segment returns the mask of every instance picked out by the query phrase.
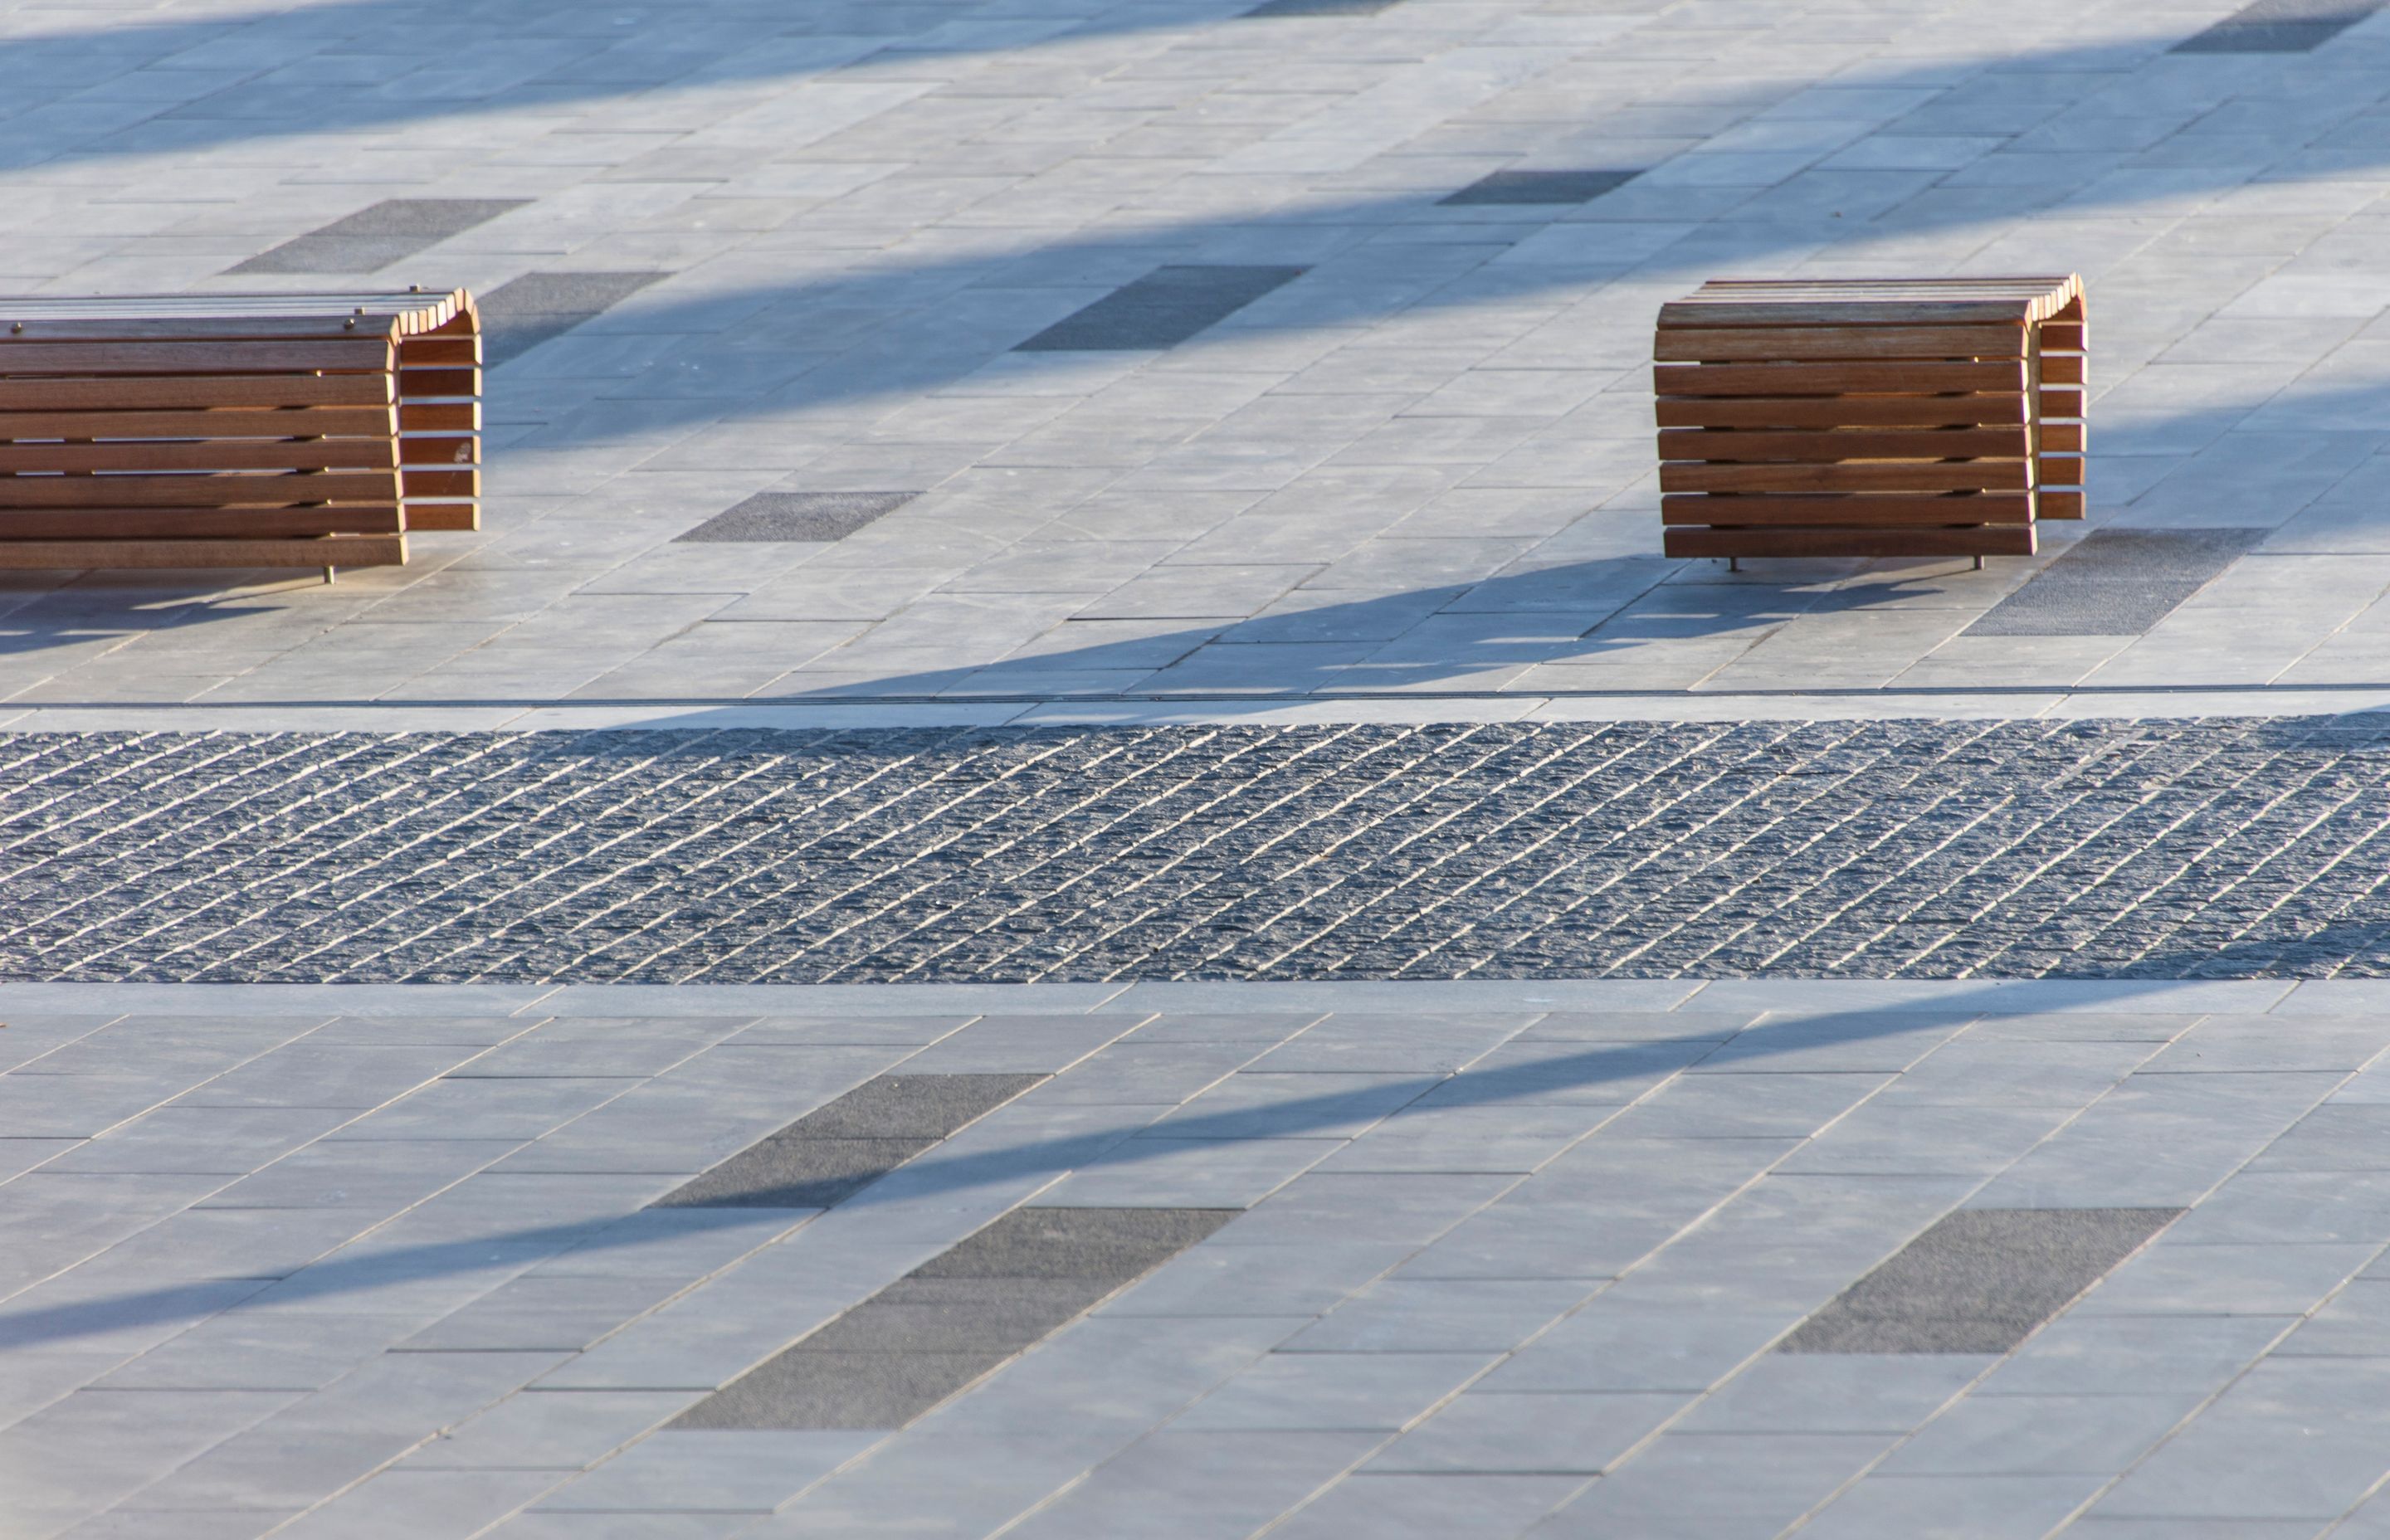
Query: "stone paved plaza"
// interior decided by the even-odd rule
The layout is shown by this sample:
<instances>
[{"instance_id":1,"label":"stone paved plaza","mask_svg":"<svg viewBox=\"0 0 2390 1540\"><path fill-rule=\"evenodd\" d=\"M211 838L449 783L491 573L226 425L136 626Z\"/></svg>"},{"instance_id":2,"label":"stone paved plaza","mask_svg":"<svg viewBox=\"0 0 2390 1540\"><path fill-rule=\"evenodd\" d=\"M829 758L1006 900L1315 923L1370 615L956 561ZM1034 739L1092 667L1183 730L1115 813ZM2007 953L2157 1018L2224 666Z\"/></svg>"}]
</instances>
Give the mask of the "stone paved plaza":
<instances>
[{"instance_id":1,"label":"stone paved plaza","mask_svg":"<svg viewBox=\"0 0 2390 1540\"><path fill-rule=\"evenodd\" d=\"M482 529L412 534L407 565L339 574L0 572L0 1540L2390 1540L2390 19L2361 0L0 0L0 294L470 287L488 324ZM2067 273L2089 286L2090 510L2024 559L1672 562L1661 557L1649 367L1656 308L1709 277Z\"/></svg>"}]
</instances>

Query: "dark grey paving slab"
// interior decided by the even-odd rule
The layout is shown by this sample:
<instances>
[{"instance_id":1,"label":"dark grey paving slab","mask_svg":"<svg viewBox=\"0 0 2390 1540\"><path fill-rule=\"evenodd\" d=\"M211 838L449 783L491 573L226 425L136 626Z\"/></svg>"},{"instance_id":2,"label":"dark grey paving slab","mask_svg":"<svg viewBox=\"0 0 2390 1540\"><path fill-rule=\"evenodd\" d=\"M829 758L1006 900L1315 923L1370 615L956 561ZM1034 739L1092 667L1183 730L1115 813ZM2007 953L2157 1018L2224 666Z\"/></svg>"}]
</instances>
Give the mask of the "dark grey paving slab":
<instances>
[{"instance_id":1,"label":"dark grey paving slab","mask_svg":"<svg viewBox=\"0 0 2390 1540\"><path fill-rule=\"evenodd\" d=\"M1195 981L1870 979L2139 981L2390 976L2390 899L2364 846L2390 814L2390 789L2376 773L2390 721L2352 717L2176 721L1469 725L275 736L21 735L0 770L0 845L29 900L0 929L0 980L60 982L685 984ZM1536 1070L1548 1092L1630 1080L1638 1066L1593 1048ZM229 803L206 790L220 776L288 761ZM2344 798L2319 821L2307 798Z\"/></svg>"},{"instance_id":2,"label":"dark grey paving slab","mask_svg":"<svg viewBox=\"0 0 2390 1540\"><path fill-rule=\"evenodd\" d=\"M2258 0L2173 47L2175 53L2271 54L2309 52L2382 8L2371 0Z\"/></svg>"},{"instance_id":3,"label":"dark grey paving slab","mask_svg":"<svg viewBox=\"0 0 2390 1540\"><path fill-rule=\"evenodd\" d=\"M1780 1345L1779 1352L1870 1354L1996 1354L2008 1352L2183 1211L2112 1209L1966 1209L1950 1213L1809 1318Z\"/></svg>"},{"instance_id":4,"label":"dark grey paving slab","mask_svg":"<svg viewBox=\"0 0 2390 1540\"><path fill-rule=\"evenodd\" d=\"M385 200L269 250L231 268L231 274L346 274L373 272L525 204L526 199L401 199Z\"/></svg>"},{"instance_id":5,"label":"dark grey paving slab","mask_svg":"<svg viewBox=\"0 0 2390 1540\"><path fill-rule=\"evenodd\" d=\"M1303 275L1307 269L1299 266L1176 264L1158 268L1019 344L1015 352L1163 350L1187 340L1265 295Z\"/></svg>"},{"instance_id":6,"label":"dark grey paving slab","mask_svg":"<svg viewBox=\"0 0 2390 1540\"><path fill-rule=\"evenodd\" d=\"M1585 203L1624 186L1640 173L1634 170L1507 170L1495 172L1439 200L1447 206L1507 205L1566 205Z\"/></svg>"},{"instance_id":7,"label":"dark grey paving slab","mask_svg":"<svg viewBox=\"0 0 2390 1540\"><path fill-rule=\"evenodd\" d=\"M832 1206L972 1121L1046 1078L1033 1073L880 1076L738 1153L650 1205L654 1207L730 1207L824 1208Z\"/></svg>"},{"instance_id":8,"label":"dark grey paving slab","mask_svg":"<svg viewBox=\"0 0 2390 1540\"><path fill-rule=\"evenodd\" d=\"M903 1425L1003 1362L1008 1353L810 1352L800 1349L782 1353L669 1423L673 1429L893 1429Z\"/></svg>"},{"instance_id":9,"label":"dark grey paving slab","mask_svg":"<svg viewBox=\"0 0 2390 1540\"><path fill-rule=\"evenodd\" d=\"M633 271L625 272L535 272L525 274L477 298L485 367L498 366L590 320L668 274Z\"/></svg>"},{"instance_id":10,"label":"dark grey paving slab","mask_svg":"<svg viewBox=\"0 0 2390 1540\"><path fill-rule=\"evenodd\" d=\"M840 540L911 501L919 493L896 490L892 492L768 492L756 494L677 537L678 541L695 543L826 543Z\"/></svg>"},{"instance_id":11,"label":"dark grey paving slab","mask_svg":"<svg viewBox=\"0 0 2390 1540\"><path fill-rule=\"evenodd\" d=\"M900 1427L1105 1297L1210 1234L1236 1213L1224 1210L1031 1209L1008 1213L700 1403L671 1425L689 1429L843 1429Z\"/></svg>"},{"instance_id":12,"label":"dark grey paving slab","mask_svg":"<svg viewBox=\"0 0 2390 1540\"><path fill-rule=\"evenodd\" d=\"M1124 1281L1147 1271L1214 1232L1237 1214L1235 1209L1062 1208L1017 1208L915 1271L919 1278L1107 1278Z\"/></svg>"},{"instance_id":13,"label":"dark grey paving slab","mask_svg":"<svg viewBox=\"0 0 2390 1540\"><path fill-rule=\"evenodd\" d=\"M2143 634L2272 533L2260 528L2219 528L2190 530L2107 529L2093 532L1967 628L1967 635L2132 635Z\"/></svg>"}]
</instances>

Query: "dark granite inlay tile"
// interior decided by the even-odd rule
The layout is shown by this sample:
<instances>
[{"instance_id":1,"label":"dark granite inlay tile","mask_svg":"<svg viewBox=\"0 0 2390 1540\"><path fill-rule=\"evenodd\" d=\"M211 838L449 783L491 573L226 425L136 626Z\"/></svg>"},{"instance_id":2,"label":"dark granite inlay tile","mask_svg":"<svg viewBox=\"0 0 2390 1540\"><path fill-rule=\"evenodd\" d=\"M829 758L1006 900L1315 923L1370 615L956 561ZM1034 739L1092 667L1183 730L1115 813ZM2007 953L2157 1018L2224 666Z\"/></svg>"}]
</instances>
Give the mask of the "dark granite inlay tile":
<instances>
[{"instance_id":1,"label":"dark granite inlay tile","mask_svg":"<svg viewBox=\"0 0 2390 1540\"><path fill-rule=\"evenodd\" d=\"M2166 1209L1970 1209L1951 1213L1814 1315L1779 1346L1780 1352L1863 1354L2006 1354L2184 1211Z\"/></svg>"},{"instance_id":2,"label":"dark granite inlay tile","mask_svg":"<svg viewBox=\"0 0 2390 1540\"><path fill-rule=\"evenodd\" d=\"M1180 264L1162 267L1090 304L1016 346L1015 351L1138 351L1163 349L1184 342L1308 270L1300 266Z\"/></svg>"},{"instance_id":3,"label":"dark granite inlay tile","mask_svg":"<svg viewBox=\"0 0 2390 1540\"><path fill-rule=\"evenodd\" d=\"M524 274L477 300L482 331L484 366L498 366L596 317L630 296L668 275L661 272L534 273Z\"/></svg>"},{"instance_id":4,"label":"dark granite inlay tile","mask_svg":"<svg viewBox=\"0 0 2390 1540\"><path fill-rule=\"evenodd\" d=\"M1017 1208L914 1272L919 1278L991 1277L1080 1277L1125 1279L1139 1275L1214 1232L1238 1210L1112 1208Z\"/></svg>"},{"instance_id":5,"label":"dark granite inlay tile","mask_svg":"<svg viewBox=\"0 0 2390 1540\"><path fill-rule=\"evenodd\" d=\"M833 542L855 532L919 495L917 492L791 493L769 492L755 494L676 538L681 543L778 543Z\"/></svg>"},{"instance_id":6,"label":"dark granite inlay tile","mask_svg":"<svg viewBox=\"0 0 2390 1540\"><path fill-rule=\"evenodd\" d=\"M670 1426L691 1429L872 1429L898 1427L956 1392L1129 1282L1214 1232L1238 1211L1033 1208L1012 1211L684 1413Z\"/></svg>"},{"instance_id":7,"label":"dark granite inlay tile","mask_svg":"<svg viewBox=\"0 0 2390 1540\"><path fill-rule=\"evenodd\" d=\"M1000 1364L1009 1354L864 1353L806 1352L800 1346L778 1354L676 1418L668 1427L677 1430L800 1430L893 1429L902 1426Z\"/></svg>"},{"instance_id":8,"label":"dark granite inlay tile","mask_svg":"<svg viewBox=\"0 0 2390 1540\"><path fill-rule=\"evenodd\" d=\"M806 1115L655 1200L649 1207L746 1207L825 1208L833 1205L1047 1077L1034 1074L895 1075L880 1076Z\"/></svg>"},{"instance_id":9,"label":"dark granite inlay tile","mask_svg":"<svg viewBox=\"0 0 2390 1540\"><path fill-rule=\"evenodd\" d=\"M335 274L373 272L529 202L525 199L387 199L264 251L229 269L232 274Z\"/></svg>"},{"instance_id":10,"label":"dark granite inlay tile","mask_svg":"<svg viewBox=\"0 0 2390 1540\"><path fill-rule=\"evenodd\" d=\"M1378 14L1394 5L1398 0L1267 0L1263 4L1242 14L1246 17L1271 18L1360 16Z\"/></svg>"},{"instance_id":11,"label":"dark granite inlay tile","mask_svg":"<svg viewBox=\"0 0 2390 1540\"><path fill-rule=\"evenodd\" d=\"M1444 205L1562 205L1586 203L1623 186L1640 173L1633 170L1505 170L1491 173L1439 200Z\"/></svg>"},{"instance_id":12,"label":"dark granite inlay tile","mask_svg":"<svg viewBox=\"0 0 2390 1540\"><path fill-rule=\"evenodd\" d=\"M2259 0L2178 44L2170 51L2178 53L2302 53L2311 51L2341 32L2374 14L2381 6L2372 0Z\"/></svg>"},{"instance_id":13,"label":"dark granite inlay tile","mask_svg":"<svg viewBox=\"0 0 2390 1540\"><path fill-rule=\"evenodd\" d=\"M1969 635L2141 635L2272 533L2265 529L2222 528L2178 531L2112 529L2094 531L1967 628Z\"/></svg>"}]
</instances>

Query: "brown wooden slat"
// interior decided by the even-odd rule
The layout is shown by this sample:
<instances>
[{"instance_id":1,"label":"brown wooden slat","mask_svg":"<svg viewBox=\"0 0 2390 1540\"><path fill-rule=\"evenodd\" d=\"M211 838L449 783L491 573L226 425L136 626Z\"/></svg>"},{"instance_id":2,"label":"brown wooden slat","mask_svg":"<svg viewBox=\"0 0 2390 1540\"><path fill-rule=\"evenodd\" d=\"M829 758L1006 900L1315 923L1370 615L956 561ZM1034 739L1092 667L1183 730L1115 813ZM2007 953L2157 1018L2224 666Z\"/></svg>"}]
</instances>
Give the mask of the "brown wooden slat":
<instances>
[{"instance_id":1,"label":"brown wooden slat","mask_svg":"<svg viewBox=\"0 0 2390 1540\"><path fill-rule=\"evenodd\" d=\"M388 314L362 317L330 313L305 315L237 314L186 318L65 319L10 319L6 301L0 301L0 342L161 342L203 340L210 342L324 340L352 342L361 339L398 341L397 317Z\"/></svg>"},{"instance_id":2,"label":"brown wooden slat","mask_svg":"<svg viewBox=\"0 0 2390 1540\"><path fill-rule=\"evenodd\" d=\"M460 498L479 497L480 492L480 471L475 468L426 468L408 467L401 471L401 484L405 497L411 502L415 499L428 497Z\"/></svg>"},{"instance_id":3,"label":"brown wooden slat","mask_svg":"<svg viewBox=\"0 0 2390 1540\"><path fill-rule=\"evenodd\" d=\"M31 375L154 375L379 370L388 368L392 343L385 338L282 341L220 341L32 342L0 335L0 377L19 378Z\"/></svg>"},{"instance_id":4,"label":"brown wooden slat","mask_svg":"<svg viewBox=\"0 0 2390 1540\"><path fill-rule=\"evenodd\" d=\"M2087 426L2080 421L2046 423L2038 426L2039 446L2044 452L2082 454L2084 450Z\"/></svg>"},{"instance_id":5,"label":"brown wooden slat","mask_svg":"<svg viewBox=\"0 0 2390 1540\"><path fill-rule=\"evenodd\" d=\"M2026 298L1970 296L1940 300L1831 300L1807 303L1729 299L1705 300L1697 297L1665 303L1659 312L1660 328L1697 328L1724 327L1933 326L1980 324L2024 326L2030 302Z\"/></svg>"},{"instance_id":6,"label":"brown wooden slat","mask_svg":"<svg viewBox=\"0 0 2390 1540\"><path fill-rule=\"evenodd\" d=\"M392 468L396 462L394 442L386 437L292 442L273 440L37 444L0 444L0 473L129 471L217 471L366 469Z\"/></svg>"},{"instance_id":7,"label":"brown wooden slat","mask_svg":"<svg viewBox=\"0 0 2390 1540\"><path fill-rule=\"evenodd\" d=\"M435 402L431 403L404 401L397 405L401 434L466 432L478 432L481 427L481 404L477 401Z\"/></svg>"},{"instance_id":8,"label":"brown wooden slat","mask_svg":"<svg viewBox=\"0 0 2390 1540\"><path fill-rule=\"evenodd\" d=\"M2045 353L2086 351L2088 332L2086 325L2080 322L2049 322L2043 324L2038 332L2041 348Z\"/></svg>"},{"instance_id":9,"label":"brown wooden slat","mask_svg":"<svg viewBox=\"0 0 2390 1540\"><path fill-rule=\"evenodd\" d=\"M2085 458L2078 456L2045 456L2037 460L2036 481L2037 485L2048 488L2079 487L2084 484Z\"/></svg>"},{"instance_id":10,"label":"brown wooden slat","mask_svg":"<svg viewBox=\"0 0 2390 1540\"><path fill-rule=\"evenodd\" d=\"M1655 338L1655 360L1664 362L1708 362L1980 358L2023 357L2024 350L2024 327L2018 326L1906 327L1789 327L1662 329Z\"/></svg>"},{"instance_id":11,"label":"brown wooden slat","mask_svg":"<svg viewBox=\"0 0 2390 1540\"><path fill-rule=\"evenodd\" d=\"M2045 387L2038 393L2038 416L2047 418L2079 418L2084 416L2085 393L2082 389L2065 387L2054 388Z\"/></svg>"},{"instance_id":12,"label":"brown wooden slat","mask_svg":"<svg viewBox=\"0 0 2390 1540\"><path fill-rule=\"evenodd\" d=\"M274 506L326 502L393 503L399 498L396 471L377 473L333 472L317 475L0 477L0 507L136 507Z\"/></svg>"},{"instance_id":13,"label":"brown wooden slat","mask_svg":"<svg viewBox=\"0 0 2390 1540\"><path fill-rule=\"evenodd\" d=\"M174 568L305 568L400 565L405 561L405 534L341 534L308 539L91 540L0 542L0 570L122 570Z\"/></svg>"},{"instance_id":14,"label":"brown wooden slat","mask_svg":"<svg viewBox=\"0 0 2390 1540\"><path fill-rule=\"evenodd\" d=\"M400 395L407 399L473 396L480 394L480 372L471 368L404 368L398 371Z\"/></svg>"},{"instance_id":15,"label":"brown wooden slat","mask_svg":"<svg viewBox=\"0 0 2390 1540\"><path fill-rule=\"evenodd\" d=\"M1889 394L2022 391L2026 386L2024 361L2010 362L1810 363L1715 365L1659 365L1654 372L1656 392L1662 396L1728 396Z\"/></svg>"},{"instance_id":16,"label":"brown wooden slat","mask_svg":"<svg viewBox=\"0 0 2390 1540\"><path fill-rule=\"evenodd\" d=\"M1723 462L1770 461L1811 462L1970 457L2023 458L2031 451L2024 427L1921 431L1763 432L1668 430L1658 434L1658 452L1664 460Z\"/></svg>"},{"instance_id":17,"label":"brown wooden slat","mask_svg":"<svg viewBox=\"0 0 2390 1540\"><path fill-rule=\"evenodd\" d=\"M68 438L134 440L208 439L216 441L361 438L388 439L393 416L387 406L263 410L122 412L0 413L0 442Z\"/></svg>"},{"instance_id":18,"label":"brown wooden slat","mask_svg":"<svg viewBox=\"0 0 2390 1540\"><path fill-rule=\"evenodd\" d=\"M27 411L52 414L82 410L181 410L237 407L359 406L390 404L393 399L392 377L383 373L323 375L175 377L71 379L13 379L0 377L0 412ZM6 418L0 417L0 436L6 436Z\"/></svg>"},{"instance_id":19,"label":"brown wooden slat","mask_svg":"<svg viewBox=\"0 0 2390 1540\"><path fill-rule=\"evenodd\" d=\"M1726 465L1664 463L1659 469L1663 493L1728 492L1770 493L1932 493L1968 490L2023 490L2028 483L2026 460L1978 460L1954 463L1913 462L1808 465Z\"/></svg>"},{"instance_id":20,"label":"brown wooden slat","mask_svg":"<svg viewBox=\"0 0 2390 1540\"><path fill-rule=\"evenodd\" d=\"M2031 500L2024 493L1998 493L1961 496L1856 495L1792 496L1679 494L1662 498L1662 520L1666 525L1912 526L2029 523L2034 514Z\"/></svg>"},{"instance_id":21,"label":"brown wooden slat","mask_svg":"<svg viewBox=\"0 0 2390 1540\"><path fill-rule=\"evenodd\" d=\"M2085 359L2080 354L2043 355L2039 362L2039 379L2044 385L2082 385L2085 379Z\"/></svg>"},{"instance_id":22,"label":"brown wooden slat","mask_svg":"<svg viewBox=\"0 0 2390 1540\"><path fill-rule=\"evenodd\" d=\"M1937 428L1981 425L2022 425L2026 421L2025 396L2020 393L1985 395L1760 397L1664 397L1655 404L1657 421L1662 428L1827 429L1831 428Z\"/></svg>"},{"instance_id":23,"label":"brown wooden slat","mask_svg":"<svg viewBox=\"0 0 2390 1540\"><path fill-rule=\"evenodd\" d=\"M1848 529L1831 528L1772 528L1746 530L1672 527L1664 531L1664 553L1671 558L1874 557L2027 555L2037 549L2033 524L1960 528Z\"/></svg>"},{"instance_id":24,"label":"brown wooden slat","mask_svg":"<svg viewBox=\"0 0 2390 1540\"><path fill-rule=\"evenodd\" d=\"M127 538L306 538L333 533L398 533L405 525L397 505L368 507L223 509L210 508L0 509L0 541L28 539Z\"/></svg>"},{"instance_id":25,"label":"brown wooden slat","mask_svg":"<svg viewBox=\"0 0 2390 1540\"><path fill-rule=\"evenodd\" d=\"M481 528L478 502L469 501L447 502L436 501L425 502L410 497L405 504L407 528L412 531L450 532L470 532Z\"/></svg>"},{"instance_id":26,"label":"brown wooden slat","mask_svg":"<svg viewBox=\"0 0 2390 1540\"><path fill-rule=\"evenodd\" d=\"M470 435L416 435L398 440L399 461L402 465L443 468L478 464L479 459L479 439Z\"/></svg>"},{"instance_id":27,"label":"brown wooden slat","mask_svg":"<svg viewBox=\"0 0 2390 1540\"><path fill-rule=\"evenodd\" d=\"M406 369L440 366L478 366L482 361L479 335L453 336L429 336L407 339L399 345L400 366Z\"/></svg>"},{"instance_id":28,"label":"brown wooden slat","mask_svg":"<svg viewBox=\"0 0 2390 1540\"><path fill-rule=\"evenodd\" d=\"M2079 490L2048 489L2037 493L2036 498L2037 517L2042 519L2077 520L2086 517L2086 494Z\"/></svg>"}]
</instances>

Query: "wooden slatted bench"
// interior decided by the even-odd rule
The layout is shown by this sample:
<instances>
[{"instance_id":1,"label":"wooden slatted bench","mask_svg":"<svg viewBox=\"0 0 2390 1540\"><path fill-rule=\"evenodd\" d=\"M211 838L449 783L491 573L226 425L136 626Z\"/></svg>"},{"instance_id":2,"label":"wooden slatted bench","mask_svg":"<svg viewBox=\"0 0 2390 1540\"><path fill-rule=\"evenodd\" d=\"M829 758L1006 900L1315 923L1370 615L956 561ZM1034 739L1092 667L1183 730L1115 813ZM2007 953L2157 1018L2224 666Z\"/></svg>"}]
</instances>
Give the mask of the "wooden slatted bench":
<instances>
[{"instance_id":1,"label":"wooden slatted bench","mask_svg":"<svg viewBox=\"0 0 2390 1540\"><path fill-rule=\"evenodd\" d=\"M404 563L408 531L478 528L481 334L471 296L457 292L0 298L0 569L324 568Z\"/></svg>"},{"instance_id":2,"label":"wooden slatted bench","mask_svg":"<svg viewBox=\"0 0 2390 1540\"><path fill-rule=\"evenodd\" d=\"M1687 558L1973 556L2032 554L2037 519L2082 519L2086 313L2079 276L1932 280L1714 281L1659 313L1654 373L1665 555Z\"/></svg>"}]
</instances>

